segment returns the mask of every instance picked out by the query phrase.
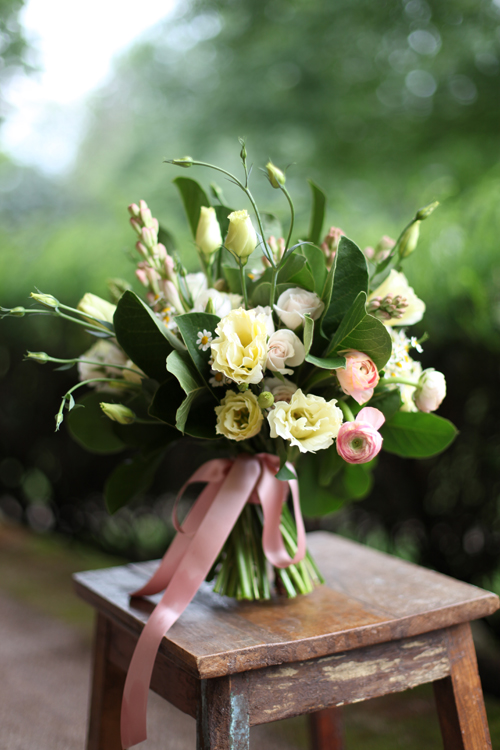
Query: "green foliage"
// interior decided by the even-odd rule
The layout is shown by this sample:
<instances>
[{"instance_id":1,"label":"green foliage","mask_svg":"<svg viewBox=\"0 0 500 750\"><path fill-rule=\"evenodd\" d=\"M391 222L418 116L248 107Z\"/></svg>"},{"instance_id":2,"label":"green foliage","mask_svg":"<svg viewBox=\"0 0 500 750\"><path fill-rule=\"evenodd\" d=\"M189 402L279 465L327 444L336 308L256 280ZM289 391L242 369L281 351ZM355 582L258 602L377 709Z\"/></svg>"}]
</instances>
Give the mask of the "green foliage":
<instances>
[{"instance_id":1,"label":"green foliage","mask_svg":"<svg viewBox=\"0 0 500 750\"><path fill-rule=\"evenodd\" d=\"M181 419L185 421L183 430L184 434L197 438L212 440L219 439L215 433L216 417L214 399L205 388L205 392L201 392L196 401L195 413L186 408L192 404L187 404L179 415ZM178 412L186 398L186 394L175 377L163 383L156 391L149 410L150 415L173 427L177 424ZM189 410L186 420L184 420L183 410Z\"/></svg>"},{"instance_id":2,"label":"green foliage","mask_svg":"<svg viewBox=\"0 0 500 750\"><path fill-rule=\"evenodd\" d=\"M148 490L154 478L156 471L164 456L164 451L160 450L147 454L140 453L115 468L106 481L104 491L105 502L109 513L113 514L122 507L138 497Z\"/></svg>"},{"instance_id":3,"label":"green foliage","mask_svg":"<svg viewBox=\"0 0 500 750\"><path fill-rule=\"evenodd\" d=\"M313 199L308 236L310 242L318 245L322 237L322 231L324 220L326 204L326 195L312 180L308 180L311 190Z\"/></svg>"},{"instance_id":4,"label":"green foliage","mask_svg":"<svg viewBox=\"0 0 500 750\"><path fill-rule=\"evenodd\" d=\"M75 408L70 411L66 419L69 432L75 441L88 451L101 454L110 454L122 451L127 445L115 434L114 423L104 415L99 403L110 398L110 393L91 391L76 402L81 408Z\"/></svg>"},{"instance_id":5,"label":"green foliage","mask_svg":"<svg viewBox=\"0 0 500 750\"><path fill-rule=\"evenodd\" d=\"M175 425L178 430L183 433L192 406L196 400L202 395L205 390L205 384L195 368L191 359L187 353L181 353L174 350L167 358L167 368L177 379L186 396L177 410Z\"/></svg>"},{"instance_id":6,"label":"green foliage","mask_svg":"<svg viewBox=\"0 0 500 750\"><path fill-rule=\"evenodd\" d=\"M166 376L166 358L174 348L182 348L182 344L158 319L147 304L140 299L134 292L126 291L120 300L114 315L114 323L117 340L132 361L150 377L162 382Z\"/></svg>"},{"instance_id":7,"label":"green foliage","mask_svg":"<svg viewBox=\"0 0 500 750\"><path fill-rule=\"evenodd\" d=\"M333 337L327 350L327 354L346 349L353 349L367 354L373 361L379 370L383 369L390 356L392 349L392 342L385 326L378 320L372 316L367 314L365 309L366 297L365 292L360 292L349 310L344 317L339 327Z\"/></svg>"},{"instance_id":8,"label":"green foliage","mask_svg":"<svg viewBox=\"0 0 500 750\"><path fill-rule=\"evenodd\" d=\"M453 424L447 420L434 414L402 412L396 412L382 427L380 431L384 439L384 450L403 457L412 458L423 458L435 455L446 449L453 441L457 435L457 431Z\"/></svg>"},{"instance_id":9,"label":"green foliage","mask_svg":"<svg viewBox=\"0 0 500 750\"><path fill-rule=\"evenodd\" d=\"M204 380L208 377L210 368L208 363L211 355L210 347L205 352L197 346L198 333L207 330L215 337L215 330L220 320L217 315L206 313L191 312L176 317L176 321L190 356L196 368Z\"/></svg>"},{"instance_id":10,"label":"green foliage","mask_svg":"<svg viewBox=\"0 0 500 750\"><path fill-rule=\"evenodd\" d=\"M308 354L305 359L310 363L321 369L331 370L341 368L345 368L346 364L345 357L340 356L336 356L323 358L316 357L312 355Z\"/></svg>"},{"instance_id":11,"label":"green foliage","mask_svg":"<svg viewBox=\"0 0 500 750\"><path fill-rule=\"evenodd\" d=\"M198 182L193 179L184 177L176 177L173 181L179 190L183 203L193 238L195 238L201 210L201 206L210 207L210 202L205 192L201 187Z\"/></svg>"},{"instance_id":12,"label":"green foliage","mask_svg":"<svg viewBox=\"0 0 500 750\"><path fill-rule=\"evenodd\" d=\"M325 312L322 322L322 329L327 335L331 335L338 326L344 316L353 304L360 291L368 293L368 270L365 256L355 243L345 237L341 237L333 266L333 288L331 301L328 308Z\"/></svg>"}]
</instances>

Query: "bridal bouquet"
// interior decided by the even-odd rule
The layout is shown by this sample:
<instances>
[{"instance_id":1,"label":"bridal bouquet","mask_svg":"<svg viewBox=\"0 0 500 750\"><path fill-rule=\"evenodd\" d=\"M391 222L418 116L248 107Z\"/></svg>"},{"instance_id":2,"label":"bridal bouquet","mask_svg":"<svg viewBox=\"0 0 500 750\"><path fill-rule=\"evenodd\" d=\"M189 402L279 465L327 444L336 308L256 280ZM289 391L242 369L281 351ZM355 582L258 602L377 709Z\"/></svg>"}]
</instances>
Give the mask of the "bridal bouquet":
<instances>
[{"instance_id":1,"label":"bridal bouquet","mask_svg":"<svg viewBox=\"0 0 500 750\"><path fill-rule=\"evenodd\" d=\"M446 393L445 377L433 369L424 369L410 354L422 351L421 342L407 332L426 311L401 270L402 263L416 248L420 226L437 204L420 209L394 242L385 236L376 247L362 250L337 227L323 234L326 198L313 182L310 228L301 240L295 236L294 207L283 172L270 162L264 171L272 188L281 191L291 214L284 233L276 217L260 211L250 190L245 143L241 144L242 180L219 167L184 157L169 162L182 169L211 168L239 187L249 209L228 206L219 187L212 185L210 197L195 180L182 176L176 178L202 269L188 274L172 235L159 224L144 201L129 206L130 224L137 237L137 277L144 294L136 294L129 283L116 278L109 282L113 303L87 293L74 309L45 293L31 294L39 307L2 310L9 316L41 314L65 317L82 326L98 340L78 359L58 360L43 352L27 352L30 360L78 367L80 381L65 394L55 421L58 430L67 412L71 434L88 449L103 452L136 451L113 471L104 489L108 510L113 513L147 489L168 447L175 441L185 441L187 451L199 441L210 441L215 455L214 470L225 477L236 459L243 468L254 457L271 489L252 490L205 574L216 592L245 600L271 597L271 560L278 589L290 596L309 592L322 577L304 547L297 487L298 478L303 513L312 517L329 513L370 491L372 467L381 448L404 457L426 457L444 450L456 435L454 425L434 414ZM280 497L272 533L287 555L266 555L266 508L261 493ZM293 515L286 501L290 484L295 502ZM206 470L191 480L212 481ZM176 528L186 531L174 517Z\"/></svg>"}]
</instances>

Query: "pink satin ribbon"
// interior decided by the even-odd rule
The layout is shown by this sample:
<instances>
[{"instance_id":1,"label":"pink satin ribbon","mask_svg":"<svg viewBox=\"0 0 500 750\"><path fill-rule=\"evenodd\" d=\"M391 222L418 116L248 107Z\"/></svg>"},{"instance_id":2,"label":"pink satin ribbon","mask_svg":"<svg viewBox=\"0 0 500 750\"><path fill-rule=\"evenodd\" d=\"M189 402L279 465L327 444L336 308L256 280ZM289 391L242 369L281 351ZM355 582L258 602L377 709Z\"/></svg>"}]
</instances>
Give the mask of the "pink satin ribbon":
<instances>
[{"instance_id":1,"label":"pink satin ribbon","mask_svg":"<svg viewBox=\"0 0 500 750\"><path fill-rule=\"evenodd\" d=\"M153 577L131 596L147 596L166 590L149 618L138 640L129 668L124 688L121 717L121 736L123 748L129 748L147 739L146 721L148 692L157 652L163 637L191 602L213 565L244 507L247 502L260 503L263 509L264 521L262 542L265 555L273 567L284 568L302 560L306 551L305 531L300 508L298 484L296 479L285 482L278 480L275 475L279 468L279 458L270 454L251 456L242 453L235 460L217 459L206 462L191 477L179 493L173 513L174 525L178 532ZM297 550L293 559L288 555L280 530L282 506L291 489L297 529ZM197 482L207 482L182 525L178 523L176 511L177 503L188 485ZM286 464L292 472L293 466Z\"/></svg>"}]
</instances>

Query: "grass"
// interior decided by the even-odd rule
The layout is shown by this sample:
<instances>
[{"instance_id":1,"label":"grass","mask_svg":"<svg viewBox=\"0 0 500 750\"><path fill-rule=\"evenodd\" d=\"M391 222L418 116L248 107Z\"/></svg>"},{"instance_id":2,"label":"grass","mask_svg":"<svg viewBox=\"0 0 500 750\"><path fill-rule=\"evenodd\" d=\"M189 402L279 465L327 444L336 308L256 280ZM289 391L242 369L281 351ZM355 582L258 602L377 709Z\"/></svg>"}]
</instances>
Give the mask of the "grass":
<instances>
[{"instance_id":1,"label":"grass","mask_svg":"<svg viewBox=\"0 0 500 750\"><path fill-rule=\"evenodd\" d=\"M71 576L74 572L122 564L124 560L106 555L81 544L56 535L36 535L22 528L0 523L0 589L26 604L79 630L90 638L94 613L89 606L77 599L72 590ZM346 749L352 750L440 750L442 746L431 685L424 685L412 690L345 707L342 711L345 729ZM292 748L309 748L307 717L297 717L268 725L267 731ZM500 700L486 696L486 705L492 740L493 750L500 750Z\"/></svg>"}]
</instances>

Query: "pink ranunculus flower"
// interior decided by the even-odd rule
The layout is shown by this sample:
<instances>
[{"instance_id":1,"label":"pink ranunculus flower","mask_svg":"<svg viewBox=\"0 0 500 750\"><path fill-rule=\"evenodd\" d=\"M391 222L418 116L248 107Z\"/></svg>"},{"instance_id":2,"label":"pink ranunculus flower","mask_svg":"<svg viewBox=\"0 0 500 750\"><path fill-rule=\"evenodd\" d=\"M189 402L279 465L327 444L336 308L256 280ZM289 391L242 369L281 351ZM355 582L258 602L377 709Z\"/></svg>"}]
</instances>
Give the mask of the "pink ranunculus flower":
<instances>
[{"instance_id":1,"label":"pink ranunculus flower","mask_svg":"<svg viewBox=\"0 0 500 750\"><path fill-rule=\"evenodd\" d=\"M355 421L343 422L337 437L337 452L347 463L358 464L369 462L379 453L382 447L383 439L378 430L386 420L381 411L372 407L365 407L358 414Z\"/></svg>"},{"instance_id":2,"label":"pink ranunculus flower","mask_svg":"<svg viewBox=\"0 0 500 750\"><path fill-rule=\"evenodd\" d=\"M374 389L379 381L379 375L376 367L373 361L365 354L356 350L349 350L338 353L346 357L346 365L345 369L337 369L336 372L342 390L348 395L352 396L358 404L365 404L372 397Z\"/></svg>"}]
</instances>

